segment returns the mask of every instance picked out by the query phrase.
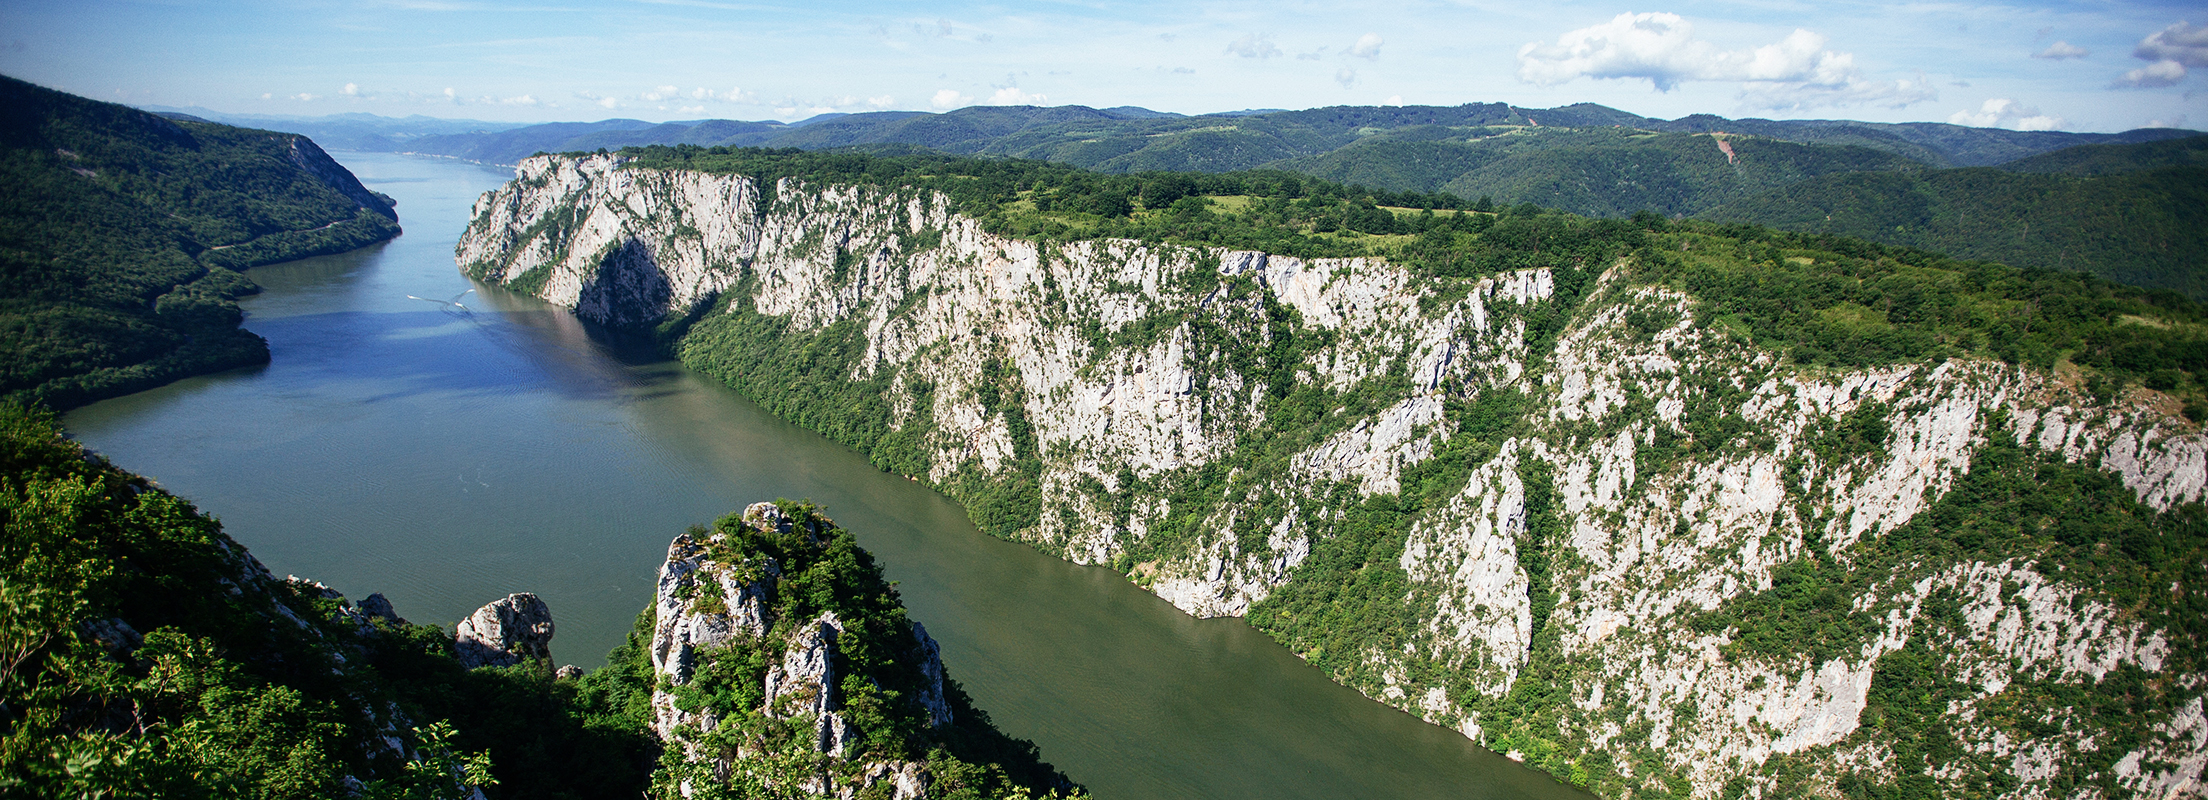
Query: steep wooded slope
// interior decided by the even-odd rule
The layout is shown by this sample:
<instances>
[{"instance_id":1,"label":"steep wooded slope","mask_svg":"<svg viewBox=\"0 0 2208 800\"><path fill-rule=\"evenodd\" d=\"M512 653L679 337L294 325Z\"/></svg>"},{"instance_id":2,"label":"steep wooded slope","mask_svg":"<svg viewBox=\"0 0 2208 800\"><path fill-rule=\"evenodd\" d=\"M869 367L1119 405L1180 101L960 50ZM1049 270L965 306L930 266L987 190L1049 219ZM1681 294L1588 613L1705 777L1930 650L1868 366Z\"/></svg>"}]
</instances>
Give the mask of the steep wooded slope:
<instances>
[{"instance_id":1,"label":"steep wooded slope","mask_svg":"<svg viewBox=\"0 0 2208 800\"><path fill-rule=\"evenodd\" d=\"M373 194L305 137L199 122L175 121L122 106L87 100L0 76L0 235L0 396L65 407L174 381L179 377L267 361L266 342L241 329L236 297L258 290L240 271L257 265L352 249L399 234L390 200Z\"/></svg>"}]
</instances>

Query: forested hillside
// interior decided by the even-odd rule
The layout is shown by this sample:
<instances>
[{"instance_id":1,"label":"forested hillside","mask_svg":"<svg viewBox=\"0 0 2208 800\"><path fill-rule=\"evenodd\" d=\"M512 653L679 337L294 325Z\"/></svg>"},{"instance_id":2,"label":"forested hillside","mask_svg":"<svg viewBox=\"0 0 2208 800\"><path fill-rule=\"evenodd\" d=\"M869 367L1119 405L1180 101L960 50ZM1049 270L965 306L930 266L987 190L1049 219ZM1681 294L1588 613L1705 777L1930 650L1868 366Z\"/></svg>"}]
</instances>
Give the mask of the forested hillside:
<instances>
[{"instance_id":1,"label":"forested hillside","mask_svg":"<svg viewBox=\"0 0 2208 800\"><path fill-rule=\"evenodd\" d=\"M2153 144L2103 145L2057 152L2002 167L1905 172L1829 174L1710 209L1699 215L1711 220L1751 222L1789 230L1835 234L1944 252L1956 257L2086 272L2133 286L2173 290L2197 299L2208 298L2208 162L2208 136Z\"/></svg>"},{"instance_id":2,"label":"forested hillside","mask_svg":"<svg viewBox=\"0 0 2208 800\"><path fill-rule=\"evenodd\" d=\"M352 249L399 234L391 201L366 190L351 174L302 136L165 118L123 106L86 100L0 75L0 222L0 396L66 407L155 386L184 376L267 361L266 342L237 327L242 316L234 300L257 289L240 271L257 265Z\"/></svg>"}]
</instances>

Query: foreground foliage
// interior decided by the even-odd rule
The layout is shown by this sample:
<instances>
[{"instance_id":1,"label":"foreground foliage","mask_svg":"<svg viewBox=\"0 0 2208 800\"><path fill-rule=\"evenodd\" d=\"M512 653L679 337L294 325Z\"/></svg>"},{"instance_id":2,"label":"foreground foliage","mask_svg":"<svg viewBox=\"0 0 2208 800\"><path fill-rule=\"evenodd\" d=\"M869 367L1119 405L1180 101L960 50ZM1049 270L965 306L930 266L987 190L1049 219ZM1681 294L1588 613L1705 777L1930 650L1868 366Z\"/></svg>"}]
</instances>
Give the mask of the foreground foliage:
<instances>
[{"instance_id":1,"label":"foreground foliage","mask_svg":"<svg viewBox=\"0 0 2208 800\"><path fill-rule=\"evenodd\" d=\"M656 749L643 729L643 709L619 691L615 671L602 670L580 681L554 681L546 664L466 672L452 656L452 634L440 628L356 616L319 585L274 580L207 517L144 479L122 472L61 437L49 414L0 405L0 670L0 797L321 798L357 793L374 798L454 798L467 786L482 786L490 797L621 797L641 791Z\"/></svg>"}]
</instances>

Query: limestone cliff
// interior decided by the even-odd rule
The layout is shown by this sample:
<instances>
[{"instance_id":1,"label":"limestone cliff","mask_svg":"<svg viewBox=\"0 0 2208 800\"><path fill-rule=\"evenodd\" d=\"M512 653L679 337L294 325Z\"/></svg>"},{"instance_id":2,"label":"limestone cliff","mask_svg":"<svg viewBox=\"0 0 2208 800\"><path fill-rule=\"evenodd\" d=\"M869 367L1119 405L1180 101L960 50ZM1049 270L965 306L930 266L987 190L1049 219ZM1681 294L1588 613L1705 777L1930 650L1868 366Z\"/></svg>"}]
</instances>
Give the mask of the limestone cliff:
<instances>
[{"instance_id":1,"label":"limestone cliff","mask_svg":"<svg viewBox=\"0 0 2208 800\"><path fill-rule=\"evenodd\" d=\"M711 789L766 790L779 797L793 788L812 796L914 799L936 796L1055 796L1076 787L1035 759L1032 745L1013 747L977 713L953 713L965 700L947 680L937 646L918 622L906 620L893 591L845 533L810 506L761 502L720 521L714 530L696 529L673 540L650 615L651 729L671 753L654 780L659 794L689 797Z\"/></svg>"},{"instance_id":2,"label":"limestone cliff","mask_svg":"<svg viewBox=\"0 0 2208 800\"><path fill-rule=\"evenodd\" d=\"M1365 693L1613 796L1846 794L1871 785L2006 797L2189 795L2208 760L2192 596L2203 589L2199 508L2208 485L2208 438L2149 390L2097 396L2071 375L1970 357L1854 369L1798 367L1736 330L1698 317L1695 297L1638 277L1632 258L1570 276L1535 268L1442 283L1376 259L1311 259L1109 240L1049 244L995 236L927 192L625 168L620 156L530 158L509 186L481 198L455 257L469 275L532 292L609 325L685 324L684 361L967 502L982 526L1081 563L1110 564L1193 615L1243 615ZM670 638L748 636L771 623L743 609L773 565L762 562L718 589L731 612ZM1439 482L1439 498L1398 529L1368 522ZM807 617L787 648L833 642L836 619ZM2080 529L2059 503L2080 503L2129 527Z\"/></svg>"}]
</instances>

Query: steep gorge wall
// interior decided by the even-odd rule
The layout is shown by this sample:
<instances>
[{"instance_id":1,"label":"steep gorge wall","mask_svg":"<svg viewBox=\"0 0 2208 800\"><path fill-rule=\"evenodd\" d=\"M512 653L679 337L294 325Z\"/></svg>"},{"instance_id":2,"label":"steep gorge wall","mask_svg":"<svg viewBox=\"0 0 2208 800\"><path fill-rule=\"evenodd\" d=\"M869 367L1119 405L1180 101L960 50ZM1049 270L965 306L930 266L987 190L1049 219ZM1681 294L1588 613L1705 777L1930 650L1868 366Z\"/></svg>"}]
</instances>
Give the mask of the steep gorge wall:
<instances>
[{"instance_id":1,"label":"steep gorge wall","mask_svg":"<svg viewBox=\"0 0 2208 800\"><path fill-rule=\"evenodd\" d=\"M2199 645L2180 627L2204 584L2199 510L2208 482L2208 439L2143 392L2098 404L2055 374L1969 359L1858 370L1800 369L1723 328L1696 326L1693 298L1634 279L1631 263L1433 282L1376 259L1316 260L1116 241L1045 244L994 236L926 193L623 168L618 156L531 158L508 187L484 196L455 256L469 275L534 293L596 321L678 334L685 362L962 500L983 527L1081 563L1109 564L1193 615L1243 615L1348 685L1611 796L1777 796L1889 786L1991 797L2194 795L2208 751ZM2081 508L2130 526L2076 532ZM2038 518L2045 537L1985 519Z\"/></svg>"}]
</instances>

